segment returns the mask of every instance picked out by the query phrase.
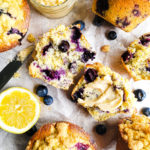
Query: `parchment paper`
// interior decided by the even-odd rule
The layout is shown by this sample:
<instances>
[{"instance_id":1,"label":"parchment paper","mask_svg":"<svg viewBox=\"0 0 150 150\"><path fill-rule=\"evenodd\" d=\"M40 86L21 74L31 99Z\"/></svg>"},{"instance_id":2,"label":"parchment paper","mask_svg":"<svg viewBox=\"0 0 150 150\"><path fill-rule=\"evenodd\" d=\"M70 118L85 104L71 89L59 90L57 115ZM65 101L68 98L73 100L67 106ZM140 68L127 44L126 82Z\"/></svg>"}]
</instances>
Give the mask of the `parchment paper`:
<instances>
[{"instance_id":1,"label":"parchment paper","mask_svg":"<svg viewBox=\"0 0 150 150\"><path fill-rule=\"evenodd\" d=\"M49 19L41 15L31 7L31 16L30 27L28 33L33 33L37 37L46 32L51 28L55 27L60 24L68 25L79 19L84 20L86 24L86 28L83 32L86 37L90 43L92 47L97 53L96 61L98 61L110 67L115 71L130 79L133 88L143 88L147 93L147 98L141 103L137 103L138 110L145 106L150 106L150 81L141 81L134 83L125 70L122 66L120 59L121 54L125 51L130 42L131 42L143 34L150 31L150 18L148 19L131 32L127 33L119 29L107 24L102 25L104 26L98 27L92 25L92 21L94 17L94 15L91 10L92 0L79 0L78 4L75 7L72 12L65 17L60 19ZM83 108L75 104L70 101L70 96L73 85L70 90L66 92L55 88L51 86L48 86L49 90L49 95L53 96L55 102L50 106L46 106L41 102L41 113L39 121L38 120L37 125L38 129L40 126L49 122L60 121L69 121L78 125L84 128L92 137L96 142L99 150L115 150L116 146L116 141L117 130L116 125L118 121L121 116L118 116L108 120L109 121L104 122L108 128L107 133L103 136L97 135L94 130L95 125L99 123L94 120ZM16 135L8 133L0 129L0 150L24 150L28 141L30 137L24 134L22 135ZM28 67L30 60L29 60L20 68L19 73L21 74L21 78L12 78L8 83L2 90L9 88L7 87L17 86L24 87L33 91L35 87L39 84L46 84L39 80L31 78L28 74ZM17 52L29 45L25 38L22 43L22 46L19 46L10 51L6 52L0 54L0 70L17 54ZM108 41L104 35L110 30L115 30L118 36L117 40L112 41ZM100 47L105 44L112 46L110 52L104 53L100 51Z\"/></svg>"}]
</instances>

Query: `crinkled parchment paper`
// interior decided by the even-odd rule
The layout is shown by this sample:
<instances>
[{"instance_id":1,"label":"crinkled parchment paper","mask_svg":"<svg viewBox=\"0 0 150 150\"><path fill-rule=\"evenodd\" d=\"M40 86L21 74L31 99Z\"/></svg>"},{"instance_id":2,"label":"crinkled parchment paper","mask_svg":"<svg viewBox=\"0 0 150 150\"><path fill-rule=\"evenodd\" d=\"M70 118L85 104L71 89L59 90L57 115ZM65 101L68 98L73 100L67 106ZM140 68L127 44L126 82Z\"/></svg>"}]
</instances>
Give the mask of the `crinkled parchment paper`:
<instances>
[{"instance_id":1,"label":"crinkled parchment paper","mask_svg":"<svg viewBox=\"0 0 150 150\"><path fill-rule=\"evenodd\" d=\"M55 27L60 24L68 25L72 23L77 20L81 19L85 21L86 25L84 32L84 34L90 43L93 49L97 51L97 55L96 60L110 67L115 71L130 79L133 88L143 88L147 93L147 97L145 101L141 103L137 103L137 107L139 108L150 105L150 81L141 81L134 83L125 70L122 66L120 59L121 54L125 51L130 42L131 42L143 34L150 31L150 18L136 28L136 29L129 33L127 33L119 29L107 24L102 25L104 26L98 27L92 25L92 21L94 16L91 10L92 0L79 0L78 4L75 7L72 12L65 17L64 18L51 20L41 15L37 12L31 7L31 18L30 27L28 33L33 33L37 37L41 35L47 31L51 28ZM55 88L51 86L48 86L49 90L49 94L53 96L55 102L50 106L46 106L41 102L42 109L39 121L38 120L37 125L38 129L42 125L49 122L60 121L69 121L78 125L84 128L92 137L96 142L98 146L98 150L115 150L116 146L116 141L117 130L116 125L118 121L121 116L115 117L104 122L107 126L108 129L106 134L103 136L97 135L94 130L94 126L98 123L81 107L70 101L70 96L73 86L66 92ZM0 150L24 150L28 141L30 137L24 134L22 135L14 135L6 132L0 129ZM27 88L34 92L35 85L44 84L41 80L31 78L28 73L28 67L30 60L29 60L19 69L20 78L12 78L4 88L3 90L13 86L19 86ZM10 51L6 52L0 54L0 70L17 54L16 53L30 44L24 39L21 46L19 46ZM110 30L114 30L117 32L118 36L117 40L112 41L108 41L104 35ZM104 53L100 51L100 47L105 44L112 46L110 52Z\"/></svg>"}]
</instances>

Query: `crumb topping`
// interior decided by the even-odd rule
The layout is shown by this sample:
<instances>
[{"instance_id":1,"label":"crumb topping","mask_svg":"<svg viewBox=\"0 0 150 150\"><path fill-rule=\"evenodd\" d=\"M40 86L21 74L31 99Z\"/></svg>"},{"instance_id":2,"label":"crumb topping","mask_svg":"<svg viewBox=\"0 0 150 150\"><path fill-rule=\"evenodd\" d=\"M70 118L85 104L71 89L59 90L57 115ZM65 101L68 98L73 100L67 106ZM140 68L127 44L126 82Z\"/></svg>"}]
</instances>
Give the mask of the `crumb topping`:
<instances>
[{"instance_id":1,"label":"crumb topping","mask_svg":"<svg viewBox=\"0 0 150 150\"><path fill-rule=\"evenodd\" d=\"M92 150L92 148L90 146L90 142L85 140L85 139L78 135L71 132L69 132L69 125L66 123L53 123L50 129L51 131L50 136L47 136L46 138L35 141L34 145L33 146L33 150L47 150L45 149L54 150L86 150Z\"/></svg>"},{"instance_id":2,"label":"crumb topping","mask_svg":"<svg viewBox=\"0 0 150 150\"><path fill-rule=\"evenodd\" d=\"M119 125L119 130L121 134L121 137L128 143L128 147L132 150L146 150L150 149L150 119L148 117L144 116L137 116L135 115L130 118L124 119L122 121Z\"/></svg>"}]
</instances>

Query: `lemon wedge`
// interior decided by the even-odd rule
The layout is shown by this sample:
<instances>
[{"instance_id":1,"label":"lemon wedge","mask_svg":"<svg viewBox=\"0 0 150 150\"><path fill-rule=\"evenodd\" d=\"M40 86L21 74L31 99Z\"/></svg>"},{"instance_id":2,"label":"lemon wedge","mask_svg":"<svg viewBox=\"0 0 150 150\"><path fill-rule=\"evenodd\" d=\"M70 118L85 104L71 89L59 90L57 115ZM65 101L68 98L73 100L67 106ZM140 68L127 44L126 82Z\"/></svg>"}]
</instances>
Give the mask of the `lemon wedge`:
<instances>
[{"instance_id":1,"label":"lemon wedge","mask_svg":"<svg viewBox=\"0 0 150 150\"><path fill-rule=\"evenodd\" d=\"M37 121L39 117L40 113L40 104L37 98L33 93L28 90L24 88L18 87L14 87L6 90L0 94L0 128L1 128L6 131L9 132L16 134L20 134L24 133L30 129Z\"/></svg>"}]
</instances>

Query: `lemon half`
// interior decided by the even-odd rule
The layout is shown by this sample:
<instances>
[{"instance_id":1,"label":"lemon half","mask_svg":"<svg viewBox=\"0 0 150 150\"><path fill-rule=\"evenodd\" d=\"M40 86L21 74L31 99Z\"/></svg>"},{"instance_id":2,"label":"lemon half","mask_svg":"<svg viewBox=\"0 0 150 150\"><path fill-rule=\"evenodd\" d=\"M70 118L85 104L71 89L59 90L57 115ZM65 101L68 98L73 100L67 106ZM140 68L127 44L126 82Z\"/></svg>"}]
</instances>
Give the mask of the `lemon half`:
<instances>
[{"instance_id":1,"label":"lemon half","mask_svg":"<svg viewBox=\"0 0 150 150\"><path fill-rule=\"evenodd\" d=\"M40 115L40 105L39 101L35 95L27 89L19 87L14 87L6 90L0 94L0 128L1 128L6 131L17 134L21 134L24 133L30 129L37 121Z\"/></svg>"}]
</instances>

